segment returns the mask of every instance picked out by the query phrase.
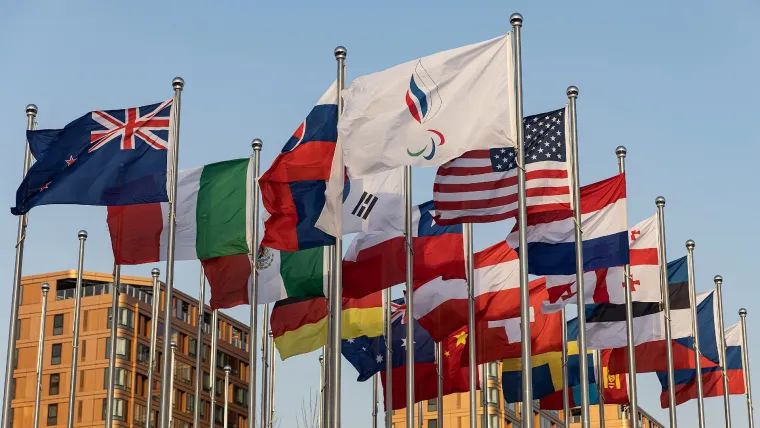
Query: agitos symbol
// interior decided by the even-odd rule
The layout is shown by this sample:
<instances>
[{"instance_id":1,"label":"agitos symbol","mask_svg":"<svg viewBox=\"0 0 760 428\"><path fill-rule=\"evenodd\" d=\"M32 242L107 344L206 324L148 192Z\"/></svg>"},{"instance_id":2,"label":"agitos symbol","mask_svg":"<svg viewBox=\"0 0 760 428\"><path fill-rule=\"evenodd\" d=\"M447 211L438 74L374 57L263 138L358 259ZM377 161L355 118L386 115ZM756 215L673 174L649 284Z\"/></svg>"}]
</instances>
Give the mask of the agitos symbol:
<instances>
[{"instance_id":1,"label":"agitos symbol","mask_svg":"<svg viewBox=\"0 0 760 428\"><path fill-rule=\"evenodd\" d=\"M433 80L425 69L420 60L416 64L415 69L411 77L409 88L406 93L405 101L412 116L418 123L423 124L427 122L434 117L441 108L442 102L437 85ZM432 134L430 148L428 154L423 155L428 149L427 143L421 149L412 151L407 147L407 154L412 157L417 157L422 156L427 160L432 160L436 152L436 147L445 144L445 136L440 131L433 129L426 129Z\"/></svg>"}]
</instances>

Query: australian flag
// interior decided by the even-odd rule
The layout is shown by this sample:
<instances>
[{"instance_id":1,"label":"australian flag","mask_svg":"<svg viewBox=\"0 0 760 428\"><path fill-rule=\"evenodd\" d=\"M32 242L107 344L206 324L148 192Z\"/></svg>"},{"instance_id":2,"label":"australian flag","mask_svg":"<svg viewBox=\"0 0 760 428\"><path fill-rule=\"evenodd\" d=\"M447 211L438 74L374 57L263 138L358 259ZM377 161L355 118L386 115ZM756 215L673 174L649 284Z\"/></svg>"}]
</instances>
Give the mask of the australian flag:
<instances>
[{"instance_id":1,"label":"australian flag","mask_svg":"<svg viewBox=\"0 0 760 428\"><path fill-rule=\"evenodd\" d=\"M30 149L36 161L29 170L17 191L16 206L11 208L12 215L21 215L38 205L64 204L110 206L163 202L168 201L167 175L169 132L172 121L171 115L173 100L141 107L117 110L93 111L71 122L62 129L26 131Z\"/></svg>"}]
</instances>

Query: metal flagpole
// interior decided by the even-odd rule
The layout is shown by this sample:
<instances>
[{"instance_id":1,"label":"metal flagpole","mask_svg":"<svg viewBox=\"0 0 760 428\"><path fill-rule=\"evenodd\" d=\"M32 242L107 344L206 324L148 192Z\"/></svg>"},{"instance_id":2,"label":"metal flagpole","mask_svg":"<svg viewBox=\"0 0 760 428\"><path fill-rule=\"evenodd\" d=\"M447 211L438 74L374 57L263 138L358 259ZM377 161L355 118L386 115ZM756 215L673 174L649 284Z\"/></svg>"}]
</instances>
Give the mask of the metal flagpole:
<instances>
[{"instance_id":1,"label":"metal flagpole","mask_svg":"<svg viewBox=\"0 0 760 428\"><path fill-rule=\"evenodd\" d=\"M579 175L577 119L576 101L579 92L576 86L569 86L566 91L569 101L569 109L571 132L571 142L573 160L572 165L573 191L573 205L575 228L576 276L578 319L578 350L580 371L581 405L582 428L590 428L589 398L588 369L587 363L588 357L586 344L585 317L585 301L583 251L583 232L581 228L581 217Z\"/></svg>"},{"instance_id":2,"label":"metal flagpole","mask_svg":"<svg viewBox=\"0 0 760 428\"><path fill-rule=\"evenodd\" d=\"M743 308L740 308L739 313L741 320L742 342L742 350L743 368L745 388L747 400L747 404L749 423L749 428L754 428L754 423L752 399L751 388L751 379L750 375L748 351L746 331L746 320L747 310Z\"/></svg>"},{"instance_id":3,"label":"metal flagpole","mask_svg":"<svg viewBox=\"0 0 760 428\"><path fill-rule=\"evenodd\" d=\"M726 428L731 428L731 420L729 394L728 375L726 365L726 350L722 301L722 285L723 279L721 275L716 275L714 278L716 288L718 309L719 317L718 315L719 339L719 351L722 363L722 372L724 393L723 393L725 412L725 418Z\"/></svg>"},{"instance_id":4,"label":"metal flagpole","mask_svg":"<svg viewBox=\"0 0 760 428\"><path fill-rule=\"evenodd\" d=\"M22 265L25 239L28 222L28 213L19 217L17 236L13 282L13 286L11 298L11 309L9 325L8 342L6 357L6 364L3 401L2 418L0 421L4 427L9 421L12 397L11 388L15 363L16 336L18 327L18 311L21 282ZM37 106L33 104L26 105L27 125L27 130L33 130L35 126L35 119L38 112ZM32 155L27 141L26 146L25 153L22 178L25 177L33 161Z\"/></svg>"},{"instance_id":5,"label":"metal flagpole","mask_svg":"<svg viewBox=\"0 0 760 428\"><path fill-rule=\"evenodd\" d=\"M660 276L662 300L665 320L665 331L667 370L668 385L675 386L671 326L670 299L668 281L664 215L665 197L659 196L655 201L658 211L657 215L659 232L659 251ZM675 388L668 388L670 428L677 428Z\"/></svg>"},{"instance_id":6,"label":"metal flagpole","mask_svg":"<svg viewBox=\"0 0 760 428\"><path fill-rule=\"evenodd\" d=\"M331 301L329 302L333 323L330 333L329 344L330 349L329 356L329 414L329 428L341 428L341 379L342 315L342 236L337 236L335 240L332 277L330 295ZM340 93L345 87L345 59L348 51L342 46L337 46L334 51L334 55L337 61L337 88L338 118L343 113L343 101ZM335 210L337 231L342 235L342 209ZM340 188L343 188L343 173L339 174Z\"/></svg>"},{"instance_id":7,"label":"metal flagpole","mask_svg":"<svg viewBox=\"0 0 760 428\"><path fill-rule=\"evenodd\" d=\"M261 332L262 342L261 346L262 352L262 368L261 391L261 428L267 428L269 425L269 406L267 400L268 400L269 378L269 339L268 335L269 325L269 305L264 303L263 314L263 323Z\"/></svg>"},{"instance_id":8,"label":"metal flagpole","mask_svg":"<svg viewBox=\"0 0 760 428\"><path fill-rule=\"evenodd\" d=\"M274 417L275 409L274 402L275 380L275 352L273 341L273 334L271 330L269 332L269 346L270 350L269 359L269 395L268 399L269 411L268 427L264 428L272 428L274 425Z\"/></svg>"},{"instance_id":9,"label":"metal flagpole","mask_svg":"<svg viewBox=\"0 0 760 428\"><path fill-rule=\"evenodd\" d=\"M435 345L436 358L437 364L437 428L443 428L443 375L442 371L443 363L443 354L441 342L437 342Z\"/></svg>"},{"instance_id":10,"label":"metal flagpole","mask_svg":"<svg viewBox=\"0 0 760 428\"><path fill-rule=\"evenodd\" d=\"M38 428L39 426L40 403L42 390L42 370L44 350L44 345L48 294L50 287L48 283L42 283L42 301L39 338L38 343L38 350L36 372L37 376L36 381L35 400L33 418L33 428Z\"/></svg>"},{"instance_id":11,"label":"metal flagpole","mask_svg":"<svg viewBox=\"0 0 760 428\"><path fill-rule=\"evenodd\" d=\"M79 335L80 333L80 320L83 274L83 265L85 242L88 236L86 231L82 230L78 231L79 247L79 253L75 296L75 303L73 329L72 352L72 357L70 378L70 386L68 408L69 410L67 424L67 428L73 428L74 424L74 408L76 397L76 380L78 361Z\"/></svg>"},{"instance_id":12,"label":"metal flagpole","mask_svg":"<svg viewBox=\"0 0 760 428\"><path fill-rule=\"evenodd\" d=\"M392 299L391 292L391 288L384 289L384 334L386 342L385 365L385 377L386 381L385 390L385 428L393 428L392 417L392 372L393 368L392 347L392 309L391 305Z\"/></svg>"},{"instance_id":13,"label":"metal flagpole","mask_svg":"<svg viewBox=\"0 0 760 428\"><path fill-rule=\"evenodd\" d=\"M325 377L324 356L325 348L323 345L323 354L319 356L320 372L320 387L319 404L320 408L319 410L320 414L319 417L319 428L325 428L325 401L326 403L325 394Z\"/></svg>"},{"instance_id":14,"label":"metal flagpole","mask_svg":"<svg viewBox=\"0 0 760 428\"><path fill-rule=\"evenodd\" d=\"M629 368L628 387L630 406L629 418L631 426L637 426L638 420L638 409L635 354L635 345L633 329L633 304L631 283L630 264L625 264L624 269L625 303L626 307L627 360ZM618 160L618 173L625 173L625 160L627 153L627 149L623 146L619 146L615 149Z\"/></svg>"},{"instance_id":15,"label":"metal flagpole","mask_svg":"<svg viewBox=\"0 0 760 428\"><path fill-rule=\"evenodd\" d=\"M703 390L703 383L701 367L701 360L700 343L697 316L697 306L695 286L695 278L693 253L696 243L692 240L687 240L685 245L687 250L688 276L689 296L690 300L691 312L692 335L694 340L695 356L695 360L697 397L698 419L700 428L705 428L705 423L704 401Z\"/></svg>"},{"instance_id":16,"label":"metal flagpole","mask_svg":"<svg viewBox=\"0 0 760 428\"><path fill-rule=\"evenodd\" d=\"M562 374L563 396L563 419L565 428L570 426L570 412L569 391L567 386L569 382L568 371L568 349L567 320L566 309L564 306L561 311L562 321Z\"/></svg>"},{"instance_id":17,"label":"metal flagpole","mask_svg":"<svg viewBox=\"0 0 760 428\"><path fill-rule=\"evenodd\" d=\"M515 13L510 16L510 22L513 28L514 40L513 48L514 52L515 87L515 108L517 139L517 162L518 216L517 220L519 231L519 248L527 249L527 219L525 171L524 167L525 163L524 128L522 124L523 118L521 42L521 29L523 21L522 14ZM520 263L521 343L522 347L521 354L522 361L531 361L530 307L529 292L528 261L527 251L521 251L519 259ZM522 396L521 427L526 428L533 428L533 411L532 368L530 364L522 364Z\"/></svg>"},{"instance_id":18,"label":"metal flagpole","mask_svg":"<svg viewBox=\"0 0 760 428\"><path fill-rule=\"evenodd\" d=\"M423 428L423 404L421 401L417 403L417 427L419 428Z\"/></svg>"},{"instance_id":19,"label":"metal flagpole","mask_svg":"<svg viewBox=\"0 0 760 428\"><path fill-rule=\"evenodd\" d=\"M255 428L256 422L256 353L258 317L258 277L256 273L257 253L257 248L259 240L259 201L260 197L258 179L260 172L260 155L263 145L263 141L257 138L252 141L254 164L253 177L248 177L251 182L253 219L247 226L250 237L249 248L249 257L251 261L250 298L251 302L249 340L248 348L249 354L249 374L248 385L249 389L248 402L248 428Z\"/></svg>"},{"instance_id":20,"label":"metal flagpole","mask_svg":"<svg viewBox=\"0 0 760 428\"><path fill-rule=\"evenodd\" d=\"M114 264L113 282L112 291L111 319L110 344L110 354L108 370L109 387L107 391L107 397L105 427L111 428L113 421L114 380L115 373L116 351L117 331L118 327L119 311L118 301L119 297L120 277L120 265Z\"/></svg>"},{"instance_id":21,"label":"metal flagpole","mask_svg":"<svg viewBox=\"0 0 760 428\"><path fill-rule=\"evenodd\" d=\"M175 391L174 384L176 361L176 351L177 345L176 341L171 340L170 344L171 354L170 360L169 385L169 392L170 390L169 399L169 413L168 418L170 428L173 426L173 404L175 400Z\"/></svg>"},{"instance_id":22,"label":"metal flagpole","mask_svg":"<svg viewBox=\"0 0 760 428\"><path fill-rule=\"evenodd\" d=\"M165 357L170 354L170 347L172 308L172 299L174 276L175 241L176 221L175 215L176 211L177 178L180 120L180 109L181 95L184 85L184 79L177 77L172 80L172 86L174 90L172 120L169 136L170 158L172 163L170 171L169 206L168 251L165 290L164 324L163 341L163 352L164 358L162 362L162 391L160 399L160 428L169 428L169 416L171 412L171 404L168 399L170 394L171 386L167 381L168 372L170 368L170 359Z\"/></svg>"},{"instance_id":23,"label":"metal flagpole","mask_svg":"<svg viewBox=\"0 0 760 428\"><path fill-rule=\"evenodd\" d=\"M152 407L153 387L153 379L156 363L157 339L158 327L159 321L158 321L160 306L160 282L158 278L160 275L160 271L157 267L151 270L153 281L153 301L151 319L151 330L149 356L149 362L147 382L147 417L145 423L145 428L152 428L151 422L152 416L151 411ZM197 371L202 372L200 364Z\"/></svg>"},{"instance_id":24,"label":"metal flagpole","mask_svg":"<svg viewBox=\"0 0 760 428\"><path fill-rule=\"evenodd\" d=\"M231 368L229 365L225 365L224 369L225 375L225 381L224 385L225 389L224 394L224 405L223 426L224 428L228 428L228 415L229 393L229 379Z\"/></svg>"},{"instance_id":25,"label":"metal flagpole","mask_svg":"<svg viewBox=\"0 0 760 428\"><path fill-rule=\"evenodd\" d=\"M205 292L206 279L203 266L201 265L200 273L199 296L197 323L196 358L196 367L194 397L193 428L200 428L200 417L201 397L203 377L203 373L202 366L203 362L202 358L204 338L204 333L203 328L204 324Z\"/></svg>"},{"instance_id":26,"label":"metal flagpole","mask_svg":"<svg viewBox=\"0 0 760 428\"><path fill-rule=\"evenodd\" d=\"M209 369L210 387L210 425L213 426L215 422L216 404L215 406L216 398L216 374L217 354L218 330L218 308L212 311L212 335L211 339L209 363L210 371ZM248 370L254 370L250 366Z\"/></svg>"},{"instance_id":27,"label":"metal flagpole","mask_svg":"<svg viewBox=\"0 0 760 428\"><path fill-rule=\"evenodd\" d=\"M474 300L474 264L473 239L473 225L465 222L464 227L465 263L467 282L468 304L468 334L469 381L470 401L469 428L477 428L477 396L476 392L477 388L477 373L476 334Z\"/></svg>"},{"instance_id":28,"label":"metal flagpole","mask_svg":"<svg viewBox=\"0 0 760 428\"><path fill-rule=\"evenodd\" d=\"M330 395L329 391L330 375L329 371L330 351L329 341L332 336L333 321L333 316L331 306L331 299L330 295L331 291L332 277L332 266L334 259L334 245L323 247L328 261L322 265L327 267L327 288L326 292L327 308L327 338L325 346L323 346L323 368L324 372L323 393L323 414L325 426L329 426L330 416Z\"/></svg>"},{"instance_id":29,"label":"metal flagpole","mask_svg":"<svg viewBox=\"0 0 760 428\"><path fill-rule=\"evenodd\" d=\"M406 312L409 321L406 324L406 399L406 408L407 428L414 428L415 403L414 388L415 373L413 361L415 362L413 308L413 269L412 224L412 184L411 186L412 175L411 166L406 165L404 171L405 201L405 222L406 254ZM471 405L475 399L471 398Z\"/></svg>"},{"instance_id":30,"label":"metal flagpole","mask_svg":"<svg viewBox=\"0 0 760 428\"><path fill-rule=\"evenodd\" d=\"M378 419L377 421L378 413L378 384L379 374L375 373L373 376L373 385L372 408L372 428L378 428Z\"/></svg>"},{"instance_id":31,"label":"metal flagpole","mask_svg":"<svg viewBox=\"0 0 760 428\"><path fill-rule=\"evenodd\" d=\"M600 418L599 427L601 428L605 428L605 418L604 389L604 378L602 361L601 354L601 350L595 350L593 357L596 363L595 365L598 396L599 418Z\"/></svg>"}]
</instances>

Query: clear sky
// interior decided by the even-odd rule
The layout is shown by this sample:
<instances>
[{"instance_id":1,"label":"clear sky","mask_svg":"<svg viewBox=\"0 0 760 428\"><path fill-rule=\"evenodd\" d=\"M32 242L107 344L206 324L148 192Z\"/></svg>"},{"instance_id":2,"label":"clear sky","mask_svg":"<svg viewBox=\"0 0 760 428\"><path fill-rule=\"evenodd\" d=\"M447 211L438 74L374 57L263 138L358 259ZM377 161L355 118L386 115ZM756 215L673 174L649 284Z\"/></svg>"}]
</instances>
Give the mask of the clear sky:
<instances>
[{"instance_id":1,"label":"clear sky","mask_svg":"<svg viewBox=\"0 0 760 428\"><path fill-rule=\"evenodd\" d=\"M335 76L334 46L346 45L348 80L441 50L485 40L507 32L512 11L524 14L523 47L525 114L531 114L563 107L567 85L579 86L578 115L581 179L586 185L616 173L615 146L627 145L629 223L633 224L655 212L654 197L665 195L669 259L685 255L684 240L696 240L697 291L709 291L714 274L723 274L726 326L738 321L737 309L748 308L751 364L760 368L760 351L753 342L760 337L760 306L751 268L758 256L756 214L760 209L757 175L752 157L760 142L755 127L760 111L757 107L760 41L756 28L760 7L752 0L673 2L481 2L474 6L448 0L428 3L392 2L263 2L150 2L42 1L5 3L0 19L0 137L6 155L1 174L0 199L10 208L22 175L26 103L38 104L40 128L57 128L91 110L123 108L154 103L171 97L171 78L182 75L186 82L182 100L180 168L249 155L252 138L264 140L262 165L265 169ZM113 263L103 207L46 206L31 211L23 274L76 268L78 229L89 230L85 269L110 273ZM276 398L280 428L296 428L295 416L303 401L318 390L318 354L314 353L278 363ZM354 369L343 360L343 418L351 428L370 426L371 383L356 384ZM8 297L0 305L0 320L7 326L17 220L6 210L0 217L0 272L6 279ZM659 385L653 373L638 376L641 406L665 423L668 411L659 409ZM179 262L176 287L192 295L197 295L198 262ZM476 251L506 236L512 223L476 226ZM414 172L414 199L416 204L431 199L434 168ZM721 398L706 399L707 426L721 426L723 415ZM747 427L745 399L732 397L733 427ZM696 404L692 402L677 408L682 426L696 426ZM149 276L152 265L124 268L126 274ZM248 319L247 306L227 312L241 320ZM0 344L7 340L7 327L0 329Z\"/></svg>"}]
</instances>

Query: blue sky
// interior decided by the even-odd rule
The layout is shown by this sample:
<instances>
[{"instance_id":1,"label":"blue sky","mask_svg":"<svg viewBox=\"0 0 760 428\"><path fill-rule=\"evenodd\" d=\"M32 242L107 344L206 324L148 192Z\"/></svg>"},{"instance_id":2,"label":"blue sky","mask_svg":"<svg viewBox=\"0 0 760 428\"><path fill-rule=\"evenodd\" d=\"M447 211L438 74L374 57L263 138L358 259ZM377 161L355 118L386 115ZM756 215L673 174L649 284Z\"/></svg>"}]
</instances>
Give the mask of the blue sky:
<instances>
[{"instance_id":1,"label":"blue sky","mask_svg":"<svg viewBox=\"0 0 760 428\"><path fill-rule=\"evenodd\" d=\"M509 30L508 15L519 10L524 16L523 45L525 114L557 109L566 103L565 89L570 84L579 86L578 119L582 184L593 182L616 173L615 146L628 146L628 206L631 225L655 212L654 197L666 196L668 254L671 259L685 255L684 240L696 240L697 291L709 291L714 274L723 274L726 326L737 322L739 306L749 309L750 347L760 335L754 318L760 309L750 266L757 257L758 234L753 213L760 211L754 154L760 142L752 123L758 123L760 91L754 81L760 73L760 38L756 30L760 6L750 0L675 2L491 2L468 5L447 1L432 3L383 2L380 6L363 2L115 2L62 2L42 1L6 3L0 22L0 136L5 152L5 167L0 170L0 199L10 208L21 176L26 103L38 104L40 127L60 127L90 110L122 108L158 102L171 96L171 79L179 74L187 81L182 102L180 168L249 155L252 137L264 140L262 166L266 167L335 76L334 46L348 47L347 70L350 79L434 52L492 38ZM89 230L85 269L110 272L113 264L103 207L38 207L31 212L23 274L75 268L78 229ZM319 388L317 353L278 363L276 401L283 428L296 428L295 409ZM343 417L354 426L370 426L371 384L356 384L354 369L343 360ZM11 285L17 219L6 210L0 222L0 271ZM664 422L668 412L659 409L659 385L653 373L639 376L640 405ZM476 251L507 235L511 222L475 226ZM199 263L180 262L177 267L177 288L196 296ZM417 204L431 198L434 168L414 171L414 199ZM720 426L723 415L721 398L707 399L707 426ZM744 398L732 397L734 428L746 426ZM678 407L679 419L684 426L696 425L694 402ZM152 265L124 268L126 274L148 276ZM247 319L247 307L228 311L241 320ZM751 365L760 368L760 350L752 349ZM0 303L0 319L8 320L9 302ZM5 343L7 329L1 329L0 343Z\"/></svg>"}]
</instances>

